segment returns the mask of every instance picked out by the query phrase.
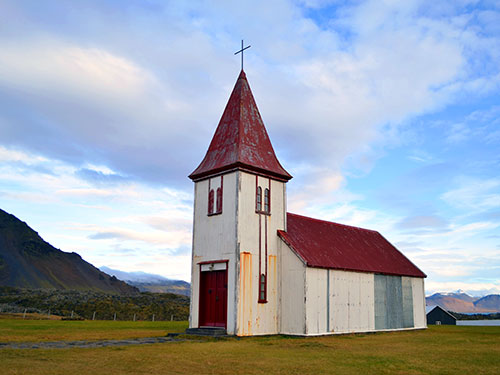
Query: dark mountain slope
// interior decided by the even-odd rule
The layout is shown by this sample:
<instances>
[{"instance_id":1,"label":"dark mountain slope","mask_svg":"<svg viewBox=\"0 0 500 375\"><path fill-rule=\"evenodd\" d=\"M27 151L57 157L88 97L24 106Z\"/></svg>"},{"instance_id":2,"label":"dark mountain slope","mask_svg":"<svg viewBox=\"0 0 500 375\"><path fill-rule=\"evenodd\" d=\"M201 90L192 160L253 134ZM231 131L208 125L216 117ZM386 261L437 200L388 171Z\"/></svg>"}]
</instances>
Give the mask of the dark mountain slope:
<instances>
[{"instance_id":1,"label":"dark mountain slope","mask_svg":"<svg viewBox=\"0 0 500 375\"><path fill-rule=\"evenodd\" d=\"M89 263L85 261L76 253L67 253L57 249L45 241L25 223L21 221L14 216L0 209L0 285L24 288L45 288L87 290L116 293L137 293L137 289L100 271Z\"/></svg>"}]
</instances>

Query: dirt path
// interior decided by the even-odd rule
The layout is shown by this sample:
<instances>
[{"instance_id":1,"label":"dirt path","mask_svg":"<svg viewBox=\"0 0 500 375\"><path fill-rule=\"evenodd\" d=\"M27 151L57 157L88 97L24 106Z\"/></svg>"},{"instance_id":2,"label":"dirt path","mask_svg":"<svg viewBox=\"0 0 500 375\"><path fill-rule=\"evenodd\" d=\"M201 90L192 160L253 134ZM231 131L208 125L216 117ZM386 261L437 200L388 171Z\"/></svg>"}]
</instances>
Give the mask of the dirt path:
<instances>
[{"instance_id":1,"label":"dirt path","mask_svg":"<svg viewBox=\"0 0 500 375\"><path fill-rule=\"evenodd\" d=\"M184 341L185 340L173 337L151 337L147 338L142 338L118 340L83 341L65 341L43 342L20 342L0 343L0 349L10 348L11 349L55 349L78 348L91 348L115 346L140 345L145 344L155 344L160 343Z\"/></svg>"}]
</instances>

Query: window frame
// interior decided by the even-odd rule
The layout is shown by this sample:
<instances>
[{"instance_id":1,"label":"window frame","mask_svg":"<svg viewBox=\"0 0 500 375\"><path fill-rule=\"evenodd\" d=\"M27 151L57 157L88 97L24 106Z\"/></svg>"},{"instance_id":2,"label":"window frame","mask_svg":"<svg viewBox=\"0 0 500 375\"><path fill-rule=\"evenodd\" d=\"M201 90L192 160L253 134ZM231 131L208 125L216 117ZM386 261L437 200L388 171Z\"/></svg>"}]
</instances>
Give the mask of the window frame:
<instances>
[{"instance_id":1,"label":"window frame","mask_svg":"<svg viewBox=\"0 0 500 375\"><path fill-rule=\"evenodd\" d=\"M259 287L258 294L259 296L258 303L267 303L267 276L264 272L259 275L259 284L258 282Z\"/></svg>"},{"instance_id":2,"label":"window frame","mask_svg":"<svg viewBox=\"0 0 500 375\"><path fill-rule=\"evenodd\" d=\"M259 186L257 186L256 191L256 212L262 212L262 188Z\"/></svg>"},{"instance_id":3,"label":"window frame","mask_svg":"<svg viewBox=\"0 0 500 375\"><path fill-rule=\"evenodd\" d=\"M210 189L208 195L208 215L213 215L214 213L214 189Z\"/></svg>"}]
</instances>

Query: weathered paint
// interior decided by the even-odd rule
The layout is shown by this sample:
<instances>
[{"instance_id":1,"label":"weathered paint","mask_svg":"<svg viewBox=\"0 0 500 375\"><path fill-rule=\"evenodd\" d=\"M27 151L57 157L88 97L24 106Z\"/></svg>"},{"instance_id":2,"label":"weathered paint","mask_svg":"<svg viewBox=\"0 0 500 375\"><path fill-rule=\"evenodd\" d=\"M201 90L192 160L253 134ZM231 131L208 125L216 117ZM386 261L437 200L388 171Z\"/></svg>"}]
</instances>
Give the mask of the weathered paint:
<instances>
[{"instance_id":1,"label":"weathered paint","mask_svg":"<svg viewBox=\"0 0 500 375\"><path fill-rule=\"evenodd\" d=\"M413 303L412 282L410 277L402 277L402 294L403 316L403 328L409 328L414 326L414 320L413 316L414 312Z\"/></svg>"},{"instance_id":2,"label":"weathered paint","mask_svg":"<svg viewBox=\"0 0 500 375\"><path fill-rule=\"evenodd\" d=\"M243 336L247 336L252 334L252 326L253 288L252 281L253 277L252 268L252 254L248 252L242 252L240 255L240 291L239 314L238 335Z\"/></svg>"},{"instance_id":3,"label":"weathered paint","mask_svg":"<svg viewBox=\"0 0 500 375\"><path fill-rule=\"evenodd\" d=\"M236 335L246 335L249 330L253 335L272 334L278 333L278 271L277 267L278 245L281 242L276 234L278 229L284 229L284 222L282 213L285 208L285 189L281 186L285 183L276 180L253 175L239 170L238 213L237 223L238 227L237 234L241 250L252 254L252 297L243 309L241 305L244 299L240 298L238 311L246 311L251 308L253 314L249 328L247 321L245 330L238 329ZM270 201L271 211L269 215L256 212L255 200L256 196L256 179L257 185L271 190ZM267 273L267 301L259 304L259 272Z\"/></svg>"},{"instance_id":4,"label":"weathered paint","mask_svg":"<svg viewBox=\"0 0 500 375\"><path fill-rule=\"evenodd\" d=\"M227 260L228 278L228 299L227 322L227 331L231 334L235 334L236 318L235 304L230 302L235 300L237 275L236 266L238 262L238 255L236 251L237 243L236 230L235 232L236 223L237 171L224 176L223 207L222 214L208 216L208 197L209 179L195 182L193 241L192 274L191 290L192 289L190 308L190 327L195 328L199 325L198 313L199 309L199 282L200 262L209 262L223 259ZM220 176L210 179L210 188L220 186L221 181Z\"/></svg>"}]
</instances>

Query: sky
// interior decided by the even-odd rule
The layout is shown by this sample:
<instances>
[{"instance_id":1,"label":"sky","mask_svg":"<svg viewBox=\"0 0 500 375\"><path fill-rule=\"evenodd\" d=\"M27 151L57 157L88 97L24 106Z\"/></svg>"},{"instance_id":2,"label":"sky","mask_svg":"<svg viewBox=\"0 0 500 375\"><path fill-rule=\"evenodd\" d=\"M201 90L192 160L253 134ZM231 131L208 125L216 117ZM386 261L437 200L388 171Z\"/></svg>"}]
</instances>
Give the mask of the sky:
<instances>
[{"instance_id":1,"label":"sky","mask_svg":"<svg viewBox=\"0 0 500 375\"><path fill-rule=\"evenodd\" d=\"M76 252L92 264L125 271L140 271L190 281L193 184L187 177L202 160L240 70L240 57L234 55L243 40L252 47L245 52L245 72L281 165L295 177L287 184L289 212L377 230L427 274L425 293L463 291L476 296L500 292L500 9L499 1L368 1L288 0L263 1L67 0L0 0L0 208L25 221L47 241L63 251Z\"/></svg>"}]
</instances>

